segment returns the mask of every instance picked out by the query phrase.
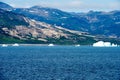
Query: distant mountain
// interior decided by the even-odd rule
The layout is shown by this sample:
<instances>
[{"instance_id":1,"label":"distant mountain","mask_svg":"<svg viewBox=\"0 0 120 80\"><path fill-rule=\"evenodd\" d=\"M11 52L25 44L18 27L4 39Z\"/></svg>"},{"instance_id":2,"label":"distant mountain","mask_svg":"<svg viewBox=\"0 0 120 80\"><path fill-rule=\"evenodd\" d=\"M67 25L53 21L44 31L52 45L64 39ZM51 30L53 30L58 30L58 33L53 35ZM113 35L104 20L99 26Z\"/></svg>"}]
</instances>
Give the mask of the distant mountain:
<instances>
[{"instance_id":1,"label":"distant mountain","mask_svg":"<svg viewBox=\"0 0 120 80\"><path fill-rule=\"evenodd\" d=\"M76 17L85 18L87 20L90 25L88 28L88 32L92 34L103 35L109 36L113 36L120 37L120 11L116 11L106 12L97 12L91 11L85 14L77 14L78 16Z\"/></svg>"},{"instance_id":2,"label":"distant mountain","mask_svg":"<svg viewBox=\"0 0 120 80\"><path fill-rule=\"evenodd\" d=\"M91 34L96 35L113 36L120 37L120 26L119 28L120 24L120 11L103 12L97 12L91 11L87 13L75 13L73 14L62 11L57 9L41 7L39 6L35 6L30 8L24 9L17 9L12 12L14 12L18 13L23 14L28 17L32 19L39 20L37 21L41 21L54 25L52 24L56 25L61 26L65 28L73 30L89 32Z\"/></svg>"},{"instance_id":3,"label":"distant mountain","mask_svg":"<svg viewBox=\"0 0 120 80\"><path fill-rule=\"evenodd\" d=\"M3 9L9 11L13 9L13 7L5 3L1 2L0 3L0 9Z\"/></svg>"},{"instance_id":4,"label":"distant mountain","mask_svg":"<svg viewBox=\"0 0 120 80\"><path fill-rule=\"evenodd\" d=\"M0 9L0 27L7 27L5 26L10 27L8 28L18 25L22 25L27 26L30 25L26 22L25 21L24 17L21 15L19 15L15 13L8 11L7 11Z\"/></svg>"},{"instance_id":5,"label":"distant mountain","mask_svg":"<svg viewBox=\"0 0 120 80\"><path fill-rule=\"evenodd\" d=\"M88 22L84 19L78 18L76 16L72 15L69 13L56 9L44 7L38 6L34 6L30 8L18 8L12 11L16 13L22 14L32 19L39 20L37 21L41 21L54 25L61 26L68 29L75 30L84 31L88 31L86 30L87 28L85 29L83 28L89 26Z\"/></svg>"},{"instance_id":6,"label":"distant mountain","mask_svg":"<svg viewBox=\"0 0 120 80\"><path fill-rule=\"evenodd\" d=\"M87 35L87 33L75 31L70 30L63 28L59 26L56 26L48 24L43 22L32 20L26 17L9 11L5 11L1 9L0 10L0 38L1 36L0 41L0 43L16 43L14 42L21 43L38 43L36 44L40 43L44 44L46 43L63 44L91 44L96 41L95 40L93 36Z\"/></svg>"}]
</instances>

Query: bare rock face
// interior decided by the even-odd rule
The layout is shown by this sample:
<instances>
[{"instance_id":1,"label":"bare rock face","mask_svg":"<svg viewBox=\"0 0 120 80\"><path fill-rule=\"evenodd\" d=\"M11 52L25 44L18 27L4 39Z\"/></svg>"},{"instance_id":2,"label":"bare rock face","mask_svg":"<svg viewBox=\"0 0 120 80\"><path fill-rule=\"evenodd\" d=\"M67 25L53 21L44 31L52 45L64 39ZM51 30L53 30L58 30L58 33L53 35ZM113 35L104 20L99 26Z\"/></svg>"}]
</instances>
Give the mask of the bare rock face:
<instances>
[{"instance_id":1,"label":"bare rock face","mask_svg":"<svg viewBox=\"0 0 120 80\"><path fill-rule=\"evenodd\" d=\"M28 27L24 26L20 25L22 26L15 26L14 28L10 29L9 29L6 27L2 28L2 29L5 33L11 35L9 36L13 36L21 39L34 39L41 40L45 38L58 38L62 36L66 37L66 39L69 34L65 34L62 30L51 26L51 25L45 23L34 21L30 20L32 21L29 21L30 25Z\"/></svg>"}]
</instances>

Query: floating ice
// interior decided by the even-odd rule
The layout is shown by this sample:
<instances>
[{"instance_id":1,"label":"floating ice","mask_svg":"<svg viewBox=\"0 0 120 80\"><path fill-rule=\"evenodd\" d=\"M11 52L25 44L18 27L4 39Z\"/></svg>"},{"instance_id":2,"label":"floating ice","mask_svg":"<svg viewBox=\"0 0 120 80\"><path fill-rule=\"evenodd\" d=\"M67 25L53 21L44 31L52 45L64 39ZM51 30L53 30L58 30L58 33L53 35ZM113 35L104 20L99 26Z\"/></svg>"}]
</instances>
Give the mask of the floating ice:
<instances>
[{"instance_id":1,"label":"floating ice","mask_svg":"<svg viewBox=\"0 0 120 80\"><path fill-rule=\"evenodd\" d=\"M102 41L101 41L94 43L93 46L98 47L103 47L104 46L104 42Z\"/></svg>"},{"instance_id":2,"label":"floating ice","mask_svg":"<svg viewBox=\"0 0 120 80\"><path fill-rule=\"evenodd\" d=\"M2 44L2 47L8 47L8 45L6 44Z\"/></svg>"},{"instance_id":3,"label":"floating ice","mask_svg":"<svg viewBox=\"0 0 120 80\"><path fill-rule=\"evenodd\" d=\"M104 46L107 47L111 47L111 43L109 42L104 42Z\"/></svg>"},{"instance_id":4,"label":"floating ice","mask_svg":"<svg viewBox=\"0 0 120 80\"><path fill-rule=\"evenodd\" d=\"M112 47L117 47L119 45L115 44L112 44Z\"/></svg>"},{"instance_id":5,"label":"floating ice","mask_svg":"<svg viewBox=\"0 0 120 80\"><path fill-rule=\"evenodd\" d=\"M99 41L93 44L94 47L117 47L117 44L113 44L112 42L112 44L109 42Z\"/></svg>"},{"instance_id":6,"label":"floating ice","mask_svg":"<svg viewBox=\"0 0 120 80\"><path fill-rule=\"evenodd\" d=\"M50 44L47 46L54 46L54 44Z\"/></svg>"},{"instance_id":7,"label":"floating ice","mask_svg":"<svg viewBox=\"0 0 120 80\"><path fill-rule=\"evenodd\" d=\"M20 45L16 43L11 46L18 46Z\"/></svg>"},{"instance_id":8,"label":"floating ice","mask_svg":"<svg viewBox=\"0 0 120 80\"><path fill-rule=\"evenodd\" d=\"M75 47L79 47L81 45L78 44L76 45L75 46Z\"/></svg>"}]
</instances>

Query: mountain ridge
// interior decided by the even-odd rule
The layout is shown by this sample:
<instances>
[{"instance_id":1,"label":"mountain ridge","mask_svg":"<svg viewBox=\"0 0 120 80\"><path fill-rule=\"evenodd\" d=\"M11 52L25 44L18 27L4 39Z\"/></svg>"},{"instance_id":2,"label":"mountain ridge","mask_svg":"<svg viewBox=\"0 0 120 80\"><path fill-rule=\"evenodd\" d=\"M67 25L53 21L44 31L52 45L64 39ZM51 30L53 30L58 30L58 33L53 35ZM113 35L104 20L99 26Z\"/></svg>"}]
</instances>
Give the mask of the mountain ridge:
<instances>
[{"instance_id":1,"label":"mountain ridge","mask_svg":"<svg viewBox=\"0 0 120 80\"><path fill-rule=\"evenodd\" d=\"M34 8L20 9L13 10L13 12L23 14L28 17L32 19L39 20L37 21L41 21L54 25L61 26L68 29L73 30L82 31L87 32L93 35L101 35L108 36L108 37L112 35L114 36L115 35L116 37L120 37L120 34L118 30L120 29L120 23L119 25L120 19L119 21L120 15L120 11L103 12L101 12L91 11L87 13L79 14L75 13L74 15L70 13L64 12L60 10L57 9L47 8L37 6L37 9L35 6ZM114 28L115 27L117 28Z\"/></svg>"},{"instance_id":2,"label":"mountain ridge","mask_svg":"<svg viewBox=\"0 0 120 80\"><path fill-rule=\"evenodd\" d=\"M4 3L5 2L0 2L0 8L5 10L10 11L14 8L8 4Z\"/></svg>"},{"instance_id":3,"label":"mountain ridge","mask_svg":"<svg viewBox=\"0 0 120 80\"><path fill-rule=\"evenodd\" d=\"M51 43L58 44L81 44L79 43L84 44L91 44L95 41L94 38L95 37L87 36L86 37L86 33L82 32L79 32L66 29L59 26L56 26L52 25L42 22L33 20L26 17L9 11L5 11L1 9L0 10L3 13L0 13L0 14L2 18L0 18L0 24L1 24L3 19L4 21L4 27L3 25L0 25L0 34L2 38L0 38L1 43L6 43L5 41L7 41L8 41L8 43L13 43L17 42L18 43L32 43L37 44L35 43L40 44L38 43L43 44ZM15 21L14 20L14 18L16 22L12 25L11 22ZM9 42L9 38L12 40ZM21 22L21 18L22 20L24 22ZM12 26L10 28L9 25ZM10 24L8 25L5 24ZM4 41L2 40L6 40ZM6 17L8 18L5 18Z\"/></svg>"},{"instance_id":4,"label":"mountain ridge","mask_svg":"<svg viewBox=\"0 0 120 80\"><path fill-rule=\"evenodd\" d=\"M120 18L120 11L103 12L99 12L91 11L87 13L70 13L59 10L58 9L41 7L37 6L34 6L30 8L13 8L10 10L4 9L3 7L3 10L7 10L8 12L7 11L8 15L9 13L13 15L19 15L24 17L28 17L26 18L31 21L27 23L25 20L21 20L26 23L24 27L21 28L20 26L21 23L23 27L23 23L19 20L16 23L20 22L19 25L11 25L14 26L17 31L18 28L23 30L25 32L24 30L26 27L28 31L27 34L29 33L30 33L31 30L28 29L28 26L31 25L30 22L33 23L34 23L34 25L40 26L40 25L42 22L47 25L49 25L51 26L50 30L47 31L50 32L53 30L55 31L55 32L60 30L61 28L64 33L65 30L65 34L70 34L73 36L69 36L68 41L70 43L74 43L75 44L85 42L83 40L88 41L86 40L87 38L89 43L89 41L88 37L91 38L92 38L90 43L91 45L91 42L102 40L107 41L116 42L114 43L119 43L120 41L120 22L119 24ZM10 26L15 18L14 19L10 19L12 18L10 17L7 18L11 20L9 20L7 20L9 24ZM51 43L53 43L60 40L56 40L51 37L52 38L47 41L55 40ZM68 38L62 37L61 41L67 39ZM79 41L81 37L83 38L82 41L80 42ZM75 30L75 32L76 33L73 33L74 31L71 32L71 30ZM2 20L6 19L4 18L6 17L2 18L0 19ZM79 32L82 33L82 35L80 35L78 33ZM34 27L34 30L36 27L34 26L33 25L32 28ZM46 28L44 27L46 26L42 27L40 28ZM95 37L90 37L90 36L94 36ZM19 33L20 35L23 33ZM7 24L7 21L6 23L3 24ZM9 32L10 30L6 31ZM88 36L86 35L91 34ZM80 37L79 39L78 36ZM6 14L6 12L4 13ZM5 22L4 20L3 22ZM11 21L11 23L9 22ZM15 26L17 26L16 28ZM4 30L6 30L5 28ZM76 31L78 31L77 33ZM50 34L52 34L51 32ZM36 30L37 32L37 29ZM69 30L66 30L67 29ZM13 31L12 32L13 34ZM70 42L69 41L70 39Z\"/></svg>"}]
</instances>

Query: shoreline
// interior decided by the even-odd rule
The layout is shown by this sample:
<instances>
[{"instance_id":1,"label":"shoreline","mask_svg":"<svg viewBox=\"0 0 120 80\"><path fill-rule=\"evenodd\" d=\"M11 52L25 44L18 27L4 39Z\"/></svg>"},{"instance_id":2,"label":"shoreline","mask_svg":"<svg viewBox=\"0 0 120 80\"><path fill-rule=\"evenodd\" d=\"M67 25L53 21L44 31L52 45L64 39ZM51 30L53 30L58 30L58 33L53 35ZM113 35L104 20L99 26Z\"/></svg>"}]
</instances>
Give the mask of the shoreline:
<instances>
[{"instance_id":1,"label":"shoreline","mask_svg":"<svg viewBox=\"0 0 120 80\"><path fill-rule=\"evenodd\" d=\"M23 46L46 46L50 47L59 46L68 46L81 47L85 47L86 46L91 47L100 48L105 47L106 48L113 47L115 46L107 46L109 47L101 46L102 47L96 46L96 47L92 45L84 45L76 46L76 44L71 45L69 44L65 45L61 44L63 45L53 44L53 46L48 46L51 44L18 44L18 46L12 46L15 44L6 44L4 45L16 47ZM4 44L0 44L0 48L2 45ZM120 47L119 45L115 47L119 47Z\"/></svg>"},{"instance_id":2,"label":"shoreline","mask_svg":"<svg viewBox=\"0 0 120 80\"><path fill-rule=\"evenodd\" d=\"M93 46L91 45L84 45L76 46L80 44L53 44L53 46L73 46L77 47L84 46ZM15 43L18 44L20 46L49 46L51 44L23 44ZM6 44L4 45L12 46L15 44ZM1 47L3 44L0 44Z\"/></svg>"}]
</instances>

